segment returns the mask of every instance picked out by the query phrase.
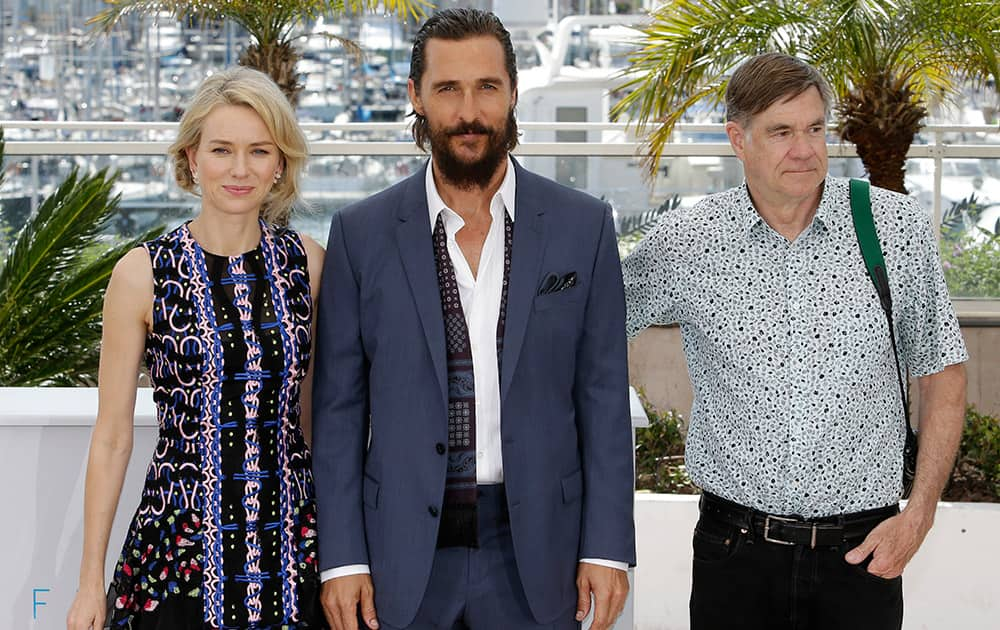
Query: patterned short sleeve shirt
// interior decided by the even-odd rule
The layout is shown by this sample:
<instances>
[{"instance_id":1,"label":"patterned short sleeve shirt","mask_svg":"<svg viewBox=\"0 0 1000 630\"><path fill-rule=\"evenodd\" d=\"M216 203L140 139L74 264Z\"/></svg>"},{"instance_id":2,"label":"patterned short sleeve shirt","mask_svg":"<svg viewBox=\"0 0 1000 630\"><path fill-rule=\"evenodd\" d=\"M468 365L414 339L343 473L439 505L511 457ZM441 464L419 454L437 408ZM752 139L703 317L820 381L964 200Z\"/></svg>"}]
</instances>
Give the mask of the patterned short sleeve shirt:
<instances>
[{"instance_id":1,"label":"patterned short sleeve shirt","mask_svg":"<svg viewBox=\"0 0 1000 630\"><path fill-rule=\"evenodd\" d=\"M695 395L686 447L687 471L700 487L731 500L771 513L815 517L852 512L894 504L900 497L904 420L887 322L861 256L850 211L848 179L827 177L819 207L811 224L792 243L775 231L757 214L745 185L707 197L693 207L668 214L623 263L630 337L654 323L679 323ZM930 218L911 197L872 187L872 210L885 257L893 300L894 322L901 359L911 376L929 375L968 358L943 276Z\"/></svg>"}]
</instances>

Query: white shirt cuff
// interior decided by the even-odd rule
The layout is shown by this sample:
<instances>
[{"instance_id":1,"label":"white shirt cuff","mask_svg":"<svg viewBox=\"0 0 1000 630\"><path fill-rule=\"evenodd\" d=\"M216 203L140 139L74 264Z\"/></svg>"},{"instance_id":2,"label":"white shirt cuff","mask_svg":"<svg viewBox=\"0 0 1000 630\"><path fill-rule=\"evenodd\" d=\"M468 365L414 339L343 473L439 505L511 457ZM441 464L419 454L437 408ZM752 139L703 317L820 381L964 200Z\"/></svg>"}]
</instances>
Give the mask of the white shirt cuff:
<instances>
[{"instance_id":1,"label":"white shirt cuff","mask_svg":"<svg viewBox=\"0 0 1000 630\"><path fill-rule=\"evenodd\" d=\"M628 571L628 563L624 562L611 560L590 558L581 558L579 562L587 563L617 569L623 571Z\"/></svg>"},{"instance_id":2,"label":"white shirt cuff","mask_svg":"<svg viewBox=\"0 0 1000 630\"><path fill-rule=\"evenodd\" d=\"M322 571L320 576L322 583L332 579L351 575L366 574L370 574L370 567L366 564L356 564L352 565L346 565Z\"/></svg>"},{"instance_id":3,"label":"white shirt cuff","mask_svg":"<svg viewBox=\"0 0 1000 630\"><path fill-rule=\"evenodd\" d=\"M325 582L331 579L352 575L363 574L370 574L370 565L360 564L355 565L347 565L326 570L321 572L321 582ZM602 566L604 566L624 571L628 570L628 564L624 562L603 559L587 558L583 558L579 561Z\"/></svg>"}]
</instances>

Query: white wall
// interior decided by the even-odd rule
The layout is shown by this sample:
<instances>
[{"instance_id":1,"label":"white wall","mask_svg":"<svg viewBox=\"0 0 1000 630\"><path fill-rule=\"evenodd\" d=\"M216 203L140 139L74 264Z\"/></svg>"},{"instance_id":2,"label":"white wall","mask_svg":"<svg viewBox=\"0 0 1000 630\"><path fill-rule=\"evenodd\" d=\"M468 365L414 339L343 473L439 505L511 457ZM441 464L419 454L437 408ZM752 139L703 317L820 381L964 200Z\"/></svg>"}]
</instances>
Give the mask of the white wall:
<instances>
[{"instance_id":1,"label":"white wall","mask_svg":"<svg viewBox=\"0 0 1000 630\"><path fill-rule=\"evenodd\" d=\"M9 388L0 388L0 481L3 487L0 503L4 508L0 523L4 568L0 573L0 629L48 629L65 628L65 617L77 587L83 528L82 514L84 483L90 435L96 413L96 390L85 388L48 388L44 390ZM151 390L140 390L135 425L133 454L110 541L105 574L110 576L120 551L126 528L138 503L146 465L150 459L156 439Z\"/></svg>"},{"instance_id":2,"label":"white wall","mask_svg":"<svg viewBox=\"0 0 1000 630\"><path fill-rule=\"evenodd\" d=\"M0 505L5 506L0 521L4 568L0 573L0 629L63 629L65 616L76 590L82 541L83 484L91 429L96 411L96 391L92 389L0 389ZM903 578L906 601L905 630L998 630L1000 620L1000 504L941 504L934 529ZM636 524L638 564L633 577L634 610L630 607L615 629L624 630L634 621L636 630L680 630L686 628L691 564L690 536L697 517L696 497L636 494ZM151 391L139 389L133 454L110 542L105 575L110 576L135 507L156 436Z\"/></svg>"},{"instance_id":3,"label":"white wall","mask_svg":"<svg viewBox=\"0 0 1000 630\"><path fill-rule=\"evenodd\" d=\"M65 627L65 618L76 591L82 545L84 482L91 431L97 411L97 390L92 388L0 388L0 505L5 508L0 516L0 541L4 569L0 571L0 629L54 630ZM129 524L138 504L145 473L156 442L157 433L151 389L138 389L132 455L109 542L105 566L106 581L111 576ZM644 427L647 419L633 390L632 395L633 422ZM631 597L615 630L631 628L633 607Z\"/></svg>"}]
</instances>

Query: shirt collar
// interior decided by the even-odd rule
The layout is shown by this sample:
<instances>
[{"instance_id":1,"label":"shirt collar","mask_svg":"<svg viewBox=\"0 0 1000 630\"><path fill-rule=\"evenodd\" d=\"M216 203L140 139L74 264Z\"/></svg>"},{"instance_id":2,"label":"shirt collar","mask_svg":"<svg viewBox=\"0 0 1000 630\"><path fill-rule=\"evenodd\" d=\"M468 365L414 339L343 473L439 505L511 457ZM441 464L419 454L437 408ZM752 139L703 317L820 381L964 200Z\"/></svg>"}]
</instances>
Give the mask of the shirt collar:
<instances>
[{"instance_id":1,"label":"shirt collar","mask_svg":"<svg viewBox=\"0 0 1000 630\"><path fill-rule=\"evenodd\" d=\"M737 189L734 210L740 223L742 233L744 237L748 237L751 229L764 221L757 211L750 196L748 187L745 180L742 185Z\"/></svg>"},{"instance_id":2,"label":"shirt collar","mask_svg":"<svg viewBox=\"0 0 1000 630\"><path fill-rule=\"evenodd\" d=\"M827 174L824 181L820 202L815 215L815 224L826 228L830 228L830 223L836 215L835 209L837 203L834 192L834 179L831 175Z\"/></svg>"},{"instance_id":3,"label":"shirt collar","mask_svg":"<svg viewBox=\"0 0 1000 630\"><path fill-rule=\"evenodd\" d=\"M757 225L763 223L763 219L757 211L750 196L748 187L745 181L737 190L734 208L741 226L743 235L747 238L751 230ZM831 219L835 216L834 177L828 174L824 179L822 195L814 217L814 223L825 228L829 228Z\"/></svg>"},{"instance_id":4,"label":"shirt collar","mask_svg":"<svg viewBox=\"0 0 1000 630\"><path fill-rule=\"evenodd\" d=\"M506 158L507 168L503 181L491 201L490 210L494 220L504 208L511 220L515 220L515 203L516 179L513 161L508 154ZM432 163L428 163L425 176L425 184L431 231L433 232L438 216L443 210L447 210L459 220L459 229L464 223L453 210L448 207L441 197L434 181Z\"/></svg>"}]
</instances>

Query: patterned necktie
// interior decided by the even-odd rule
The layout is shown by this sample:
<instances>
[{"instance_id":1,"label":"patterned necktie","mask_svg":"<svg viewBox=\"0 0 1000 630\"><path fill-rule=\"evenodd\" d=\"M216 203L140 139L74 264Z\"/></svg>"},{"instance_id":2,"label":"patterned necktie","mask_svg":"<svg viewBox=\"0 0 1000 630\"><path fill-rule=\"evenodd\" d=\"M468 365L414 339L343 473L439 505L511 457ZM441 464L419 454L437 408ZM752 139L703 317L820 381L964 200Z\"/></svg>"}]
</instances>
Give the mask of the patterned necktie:
<instances>
[{"instance_id":1,"label":"patterned necktie","mask_svg":"<svg viewBox=\"0 0 1000 630\"><path fill-rule=\"evenodd\" d=\"M477 499L475 387L473 361L470 340L454 269L447 245L447 235L444 227L443 213L439 213L433 235L434 251L445 331L448 380L448 461L442 519L439 531L438 547L461 546L478 547L476 503ZM496 340L497 346L498 376L501 372L501 367L510 267L513 225L508 215L504 211L504 270Z\"/></svg>"}]
</instances>

